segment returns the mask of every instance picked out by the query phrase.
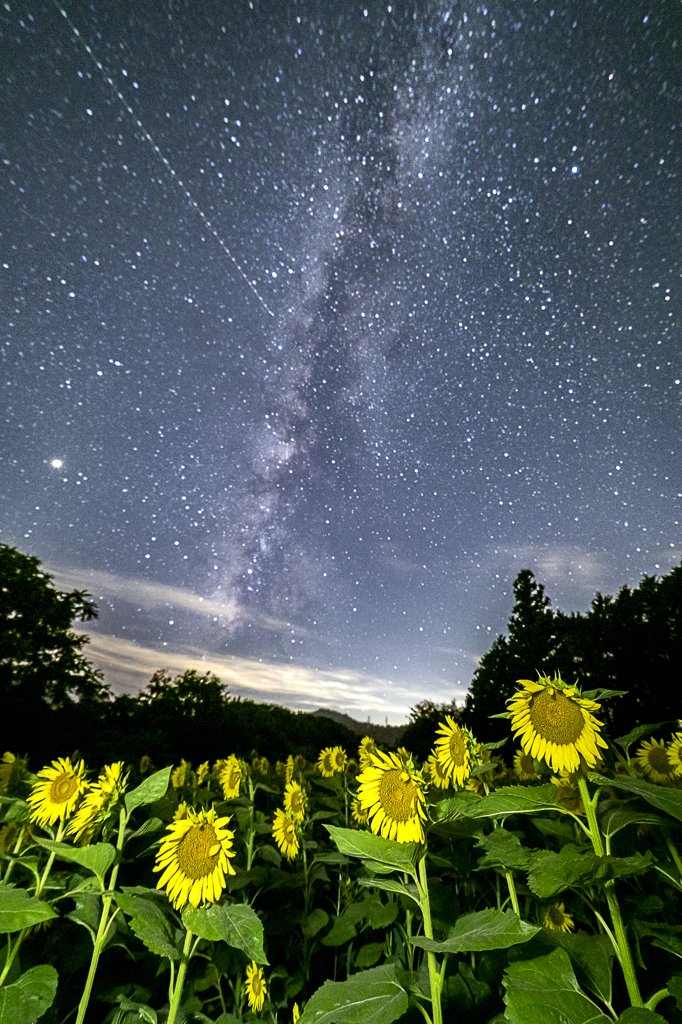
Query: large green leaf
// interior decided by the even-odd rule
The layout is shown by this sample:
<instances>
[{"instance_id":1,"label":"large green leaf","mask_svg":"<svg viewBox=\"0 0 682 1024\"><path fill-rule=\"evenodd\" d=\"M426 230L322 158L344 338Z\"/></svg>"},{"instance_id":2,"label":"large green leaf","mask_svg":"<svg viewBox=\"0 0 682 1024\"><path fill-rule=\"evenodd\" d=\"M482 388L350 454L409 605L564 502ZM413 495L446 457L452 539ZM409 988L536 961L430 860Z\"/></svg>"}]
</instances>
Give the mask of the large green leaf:
<instances>
[{"instance_id":1,"label":"large green leaf","mask_svg":"<svg viewBox=\"0 0 682 1024\"><path fill-rule=\"evenodd\" d=\"M176 960L181 956L173 941L173 932L171 923L160 905L152 898L133 893L125 886L122 892L114 892L114 899L122 911L128 916L131 928L149 950L158 956Z\"/></svg>"},{"instance_id":2,"label":"large green leaf","mask_svg":"<svg viewBox=\"0 0 682 1024\"><path fill-rule=\"evenodd\" d=\"M611 837L623 828L631 824L661 825L666 823L666 819L652 812L633 809L627 804L622 804L608 810L602 817L599 824L604 834Z\"/></svg>"},{"instance_id":3,"label":"large green leaf","mask_svg":"<svg viewBox=\"0 0 682 1024\"><path fill-rule=\"evenodd\" d=\"M358 883L367 888L376 888L396 893L403 896L407 896L419 905L419 898L416 890L416 886L412 885L413 892L402 883L390 879L372 878L359 878Z\"/></svg>"},{"instance_id":4,"label":"large green leaf","mask_svg":"<svg viewBox=\"0 0 682 1024\"><path fill-rule=\"evenodd\" d=\"M659 786L641 779L623 775L618 775L611 779L596 773L589 772L588 776L591 781L602 786L610 786L626 790L640 796L654 806L675 818L682 821L682 790Z\"/></svg>"},{"instance_id":5,"label":"large green leaf","mask_svg":"<svg viewBox=\"0 0 682 1024\"><path fill-rule=\"evenodd\" d=\"M571 933L547 930L544 934L545 939L565 949L569 954L577 971L578 977L590 990L607 1004L612 1001L612 965L615 954L612 943L605 934L592 934L582 931Z\"/></svg>"},{"instance_id":6,"label":"large green leaf","mask_svg":"<svg viewBox=\"0 0 682 1024\"><path fill-rule=\"evenodd\" d=\"M57 915L48 904L28 894L25 889L17 889L10 885L0 882L0 933L9 933L19 931L44 921L54 919Z\"/></svg>"},{"instance_id":7,"label":"large green leaf","mask_svg":"<svg viewBox=\"0 0 682 1024\"><path fill-rule=\"evenodd\" d=\"M436 808L437 820L452 818L467 817L478 819L506 817L511 814L530 814L550 810L562 812L563 808L556 802L556 787L550 783L538 786L507 786L495 791L484 797L479 797L471 793L458 793L453 797L439 802Z\"/></svg>"},{"instance_id":8,"label":"large green leaf","mask_svg":"<svg viewBox=\"0 0 682 1024\"><path fill-rule=\"evenodd\" d=\"M619 1016L616 1024L666 1024L665 1018L653 1011L645 1008L629 1007Z\"/></svg>"},{"instance_id":9,"label":"large green leaf","mask_svg":"<svg viewBox=\"0 0 682 1024\"><path fill-rule=\"evenodd\" d=\"M408 873L415 877L415 865L420 846L415 843L400 843L366 832L325 825L340 852L348 856L360 857L399 871Z\"/></svg>"},{"instance_id":10,"label":"large green leaf","mask_svg":"<svg viewBox=\"0 0 682 1024\"><path fill-rule=\"evenodd\" d=\"M531 851L523 847L518 837L502 828L496 828L491 833L480 838L477 845L483 848L486 854L478 863L478 869L491 868L500 868L507 870L526 868L532 856Z\"/></svg>"},{"instance_id":11,"label":"large green leaf","mask_svg":"<svg viewBox=\"0 0 682 1024\"><path fill-rule=\"evenodd\" d=\"M146 779L135 789L127 793L124 798L126 807L129 814L137 807L153 803L163 798L167 790L172 766L163 769Z\"/></svg>"},{"instance_id":12,"label":"large green leaf","mask_svg":"<svg viewBox=\"0 0 682 1024\"><path fill-rule=\"evenodd\" d=\"M600 860L591 849L582 849L568 843L559 852L541 851L534 855L532 866L528 874L528 884L532 891L541 898L548 898L579 882L583 882L593 878L599 866Z\"/></svg>"},{"instance_id":13,"label":"large green leaf","mask_svg":"<svg viewBox=\"0 0 682 1024\"><path fill-rule=\"evenodd\" d=\"M4 1024L34 1024L51 1006L55 998L58 981L58 971L50 965L39 965L28 970L14 983L0 988L0 1021Z\"/></svg>"},{"instance_id":14,"label":"large green leaf","mask_svg":"<svg viewBox=\"0 0 682 1024\"><path fill-rule=\"evenodd\" d=\"M83 847L74 847L66 843L34 837L34 841L54 853L57 858L74 862L91 871L103 882L105 873L115 860L116 850L110 843L99 843Z\"/></svg>"},{"instance_id":15,"label":"large green leaf","mask_svg":"<svg viewBox=\"0 0 682 1024\"><path fill-rule=\"evenodd\" d=\"M613 1024L612 1019L601 1012L600 1008L579 988L568 954L560 948L548 955L512 964L507 968L503 981L505 987L506 1021L510 1024L591 1024Z\"/></svg>"},{"instance_id":16,"label":"large green leaf","mask_svg":"<svg viewBox=\"0 0 682 1024\"><path fill-rule=\"evenodd\" d=\"M243 950L249 958L257 963L267 965L268 961L263 950L263 925L256 913L246 904L211 904L207 907L196 909L189 906L183 911L182 917L185 924L194 934L211 941L225 941L229 946Z\"/></svg>"},{"instance_id":17,"label":"large green leaf","mask_svg":"<svg viewBox=\"0 0 682 1024\"><path fill-rule=\"evenodd\" d=\"M665 722L641 725L636 727L627 734L623 736L615 738L614 742L618 744L625 750L626 754L630 745L634 742L641 739L645 736L648 736L659 729Z\"/></svg>"},{"instance_id":18,"label":"large green leaf","mask_svg":"<svg viewBox=\"0 0 682 1024\"><path fill-rule=\"evenodd\" d=\"M408 996L399 981L395 965L384 965L353 974L344 982L327 981L309 999L299 1020L299 1024L391 1024L406 1012L408 1005Z\"/></svg>"},{"instance_id":19,"label":"large green leaf","mask_svg":"<svg viewBox=\"0 0 682 1024\"><path fill-rule=\"evenodd\" d=\"M421 936L409 939L411 943L432 952L443 953L455 953L485 951L508 948L518 943L526 942L535 936L541 929L519 919L512 910L500 911L493 908L460 916L451 930L447 939L441 942Z\"/></svg>"}]
</instances>

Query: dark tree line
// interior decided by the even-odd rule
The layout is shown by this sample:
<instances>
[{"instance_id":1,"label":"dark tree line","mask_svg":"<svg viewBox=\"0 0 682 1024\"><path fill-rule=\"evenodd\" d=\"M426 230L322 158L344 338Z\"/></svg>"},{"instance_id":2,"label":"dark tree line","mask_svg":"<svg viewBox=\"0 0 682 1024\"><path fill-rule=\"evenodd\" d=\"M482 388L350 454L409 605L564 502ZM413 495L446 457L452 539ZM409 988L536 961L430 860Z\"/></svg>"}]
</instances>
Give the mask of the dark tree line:
<instances>
[{"instance_id":1,"label":"dark tree line","mask_svg":"<svg viewBox=\"0 0 682 1024\"><path fill-rule=\"evenodd\" d=\"M52 577L41 569L39 560L0 543L0 749L28 755L34 771L54 758L79 753L92 768L120 759L133 764L146 754L156 766L178 763L181 757L196 764L234 754L248 758L254 750L274 762L299 753L313 761L323 746L343 745L351 757L356 752L359 738L338 722L276 706L232 697L216 676L191 669L173 679L164 669L155 673L147 687L136 696L115 695L82 653L89 640L70 629L74 620L87 621L97 617L97 608L84 591L61 592L52 587Z\"/></svg>"},{"instance_id":2,"label":"dark tree line","mask_svg":"<svg viewBox=\"0 0 682 1024\"><path fill-rule=\"evenodd\" d=\"M515 602L506 636L499 635L477 668L461 717L481 740L498 740L508 734L508 724L488 717L506 710L504 701L516 691L515 680L559 673L566 682L578 684L584 691L602 687L626 692L603 703L600 715L612 737L625 734L637 725L679 720L682 715L682 564L663 577L645 576L636 588L622 587L615 598L597 593L588 612L567 614L550 609L550 601L530 570L521 570L514 583Z\"/></svg>"}]
</instances>

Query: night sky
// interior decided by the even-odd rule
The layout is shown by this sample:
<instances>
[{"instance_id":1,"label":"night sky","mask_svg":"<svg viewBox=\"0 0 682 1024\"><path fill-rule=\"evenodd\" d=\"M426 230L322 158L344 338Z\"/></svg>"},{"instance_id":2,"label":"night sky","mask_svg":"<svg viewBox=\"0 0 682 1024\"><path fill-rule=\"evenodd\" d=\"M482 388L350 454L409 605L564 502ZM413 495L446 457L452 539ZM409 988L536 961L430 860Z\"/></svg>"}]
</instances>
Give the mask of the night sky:
<instances>
[{"instance_id":1,"label":"night sky","mask_svg":"<svg viewBox=\"0 0 682 1024\"><path fill-rule=\"evenodd\" d=\"M682 23L677 3L639 2L369 3L222 0L53 4L9 1L1 6L2 63L0 540L39 557L62 589L86 588L100 607L87 654L117 692L136 692L157 668L214 670L235 694L304 709L329 707L375 721L402 722L418 700L461 701L479 660L509 620L517 571L532 568L557 609L586 611L593 596L671 569L680 560L680 445L681 91Z\"/></svg>"}]
</instances>

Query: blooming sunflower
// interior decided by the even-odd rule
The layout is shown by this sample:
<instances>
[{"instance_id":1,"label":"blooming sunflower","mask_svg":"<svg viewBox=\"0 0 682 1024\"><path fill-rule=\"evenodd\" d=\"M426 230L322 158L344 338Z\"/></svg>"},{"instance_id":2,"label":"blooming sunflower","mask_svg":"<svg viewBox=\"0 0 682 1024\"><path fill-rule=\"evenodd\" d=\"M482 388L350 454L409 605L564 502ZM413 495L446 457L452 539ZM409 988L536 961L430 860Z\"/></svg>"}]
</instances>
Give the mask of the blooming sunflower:
<instances>
[{"instance_id":1,"label":"blooming sunflower","mask_svg":"<svg viewBox=\"0 0 682 1024\"><path fill-rule=\"evenodd\" d=\"M459 785L463 786L471 771L471 753L472 737L468 730L462 728L447 714L445 723L441 723L436 731L440 738L436 740L434 751L436 757L445 773Z\"/></svg>"},{"instance_id":2,"label":"blooming sunflower","mask_svg":"<svg viewBox=\"0 0 682 1024\"><path fill-rule=\"evenodd\" d=\"M585 811L584 805L579 790L579 785L577 773L562 772L557 775L553 775L550 780L552 784L556 787L556 799L558 804L562 805L565 809L577 814L584 815Z\"/></svg>"},{"instance_id":3,"label":"blooming sunflower","mask_svg":"<svg viewBox=\"0 0 682 1024\"><path fill-rule=\"evenodd\" d=\"M675 781L677 773L675 764L670 755L669 748L661 741L654 739L650 742L644 741L637 751L636 761L652 781L662 784L670 784Z\"/></svg>"},{"instance_id":4,"label":"blooming sunflower","mask_svg":"<svg viewBox=\"0 0 682 1024\"><path fill-rule=\"evenodd\" d=\"M188 770L191 770L191 765L183 759L181 760L180 766L173 770L170 777L170 781L173 788L182 788L185 784Z\"/></svg>"},{"instance_id":5,"label":"blooming sunflower","mask_svg":"<svg viewBox=\"0 0 682 1024\"><path fill-rule=\"evenodd\" d=\"M208 773L209 769L209 763L210 762L206 761L200 765L197 770L196 777L197 785L200 786L202 785Z\"/></svg>"},{"instance_id":6,"label":"blooming sunflower","mask_svg":"<svg viewBox=\"0 0 682 1024\"><path fill-rule=\"evenodd\" d=\"M230 755L224 763L219 775L219 782L223 790L223 795L225 800L233 799L239 796L241 782L243 775L243 769L239 761L235 755Z\"/></svg>"},{"instance_id":7,"label":"blooming sunflower","mask_svg":"<svg viewBox=\"0 0 682 1024\"><path fill-rule=\"evenodd\" d=\"M105 766L97 781L86 794L76 812L71 819L66 829L66 834L74 835L77 841L90 842L98 826L104 822L110 813L113 806L125 788L127 777L123 779L124 761Z\"/></svg>"},{"instance_id":8,"label":"blooming sunflower","mask_svg":"<svg viewBox=\"0 0 682 1024\"><path fill-rule=\"evenodd\" d=\"M8 751L3 754L0 764L0 791L4 793L8 792L16 776L19 764L15 755Z\"/></svg>"},{"instance_id":9,"label":"blooming sunflower","mask_svg":"<svg viewBox=\"0 0 682 1024\"><path fill-rule=\"evenodd\" d=\"M423 842L425 837L423 822L426 818L423 775L414 768L411 757L404 761L397 754L377 751L371 757L370 763L358 776L359 787L357 797L362 808L368 812L372 832L401 843L412 842Z\"/></svg>"},{"instance_id":10,"label":"blooming sunflower","mask_svg":"<svg viewBox=\"0 0 682 1024\"><path fill-rule=\"evenodd\" d=\"M671 741L667 749L670 760L675 772L678 776L682 776L682 733L677 733L672 736Z\"/></svg>"},{"instance_id":11,"label":"blooming sunflower","mask_svg":"<svg viewBox=\"0 0 682 1024\"><path fill-rule=\"evenodd\" d=\"M351 812L353 820L359 825L368 825L369 817L368 811L362 808L359 800L356 798L352 800L351 807Z\"/></svg>"},{"instance_id":12,"label":"blooming sunflower","mask_svg":"<svg viewBox=\"0 0 682 1024\"><path fill-rule=\"evenodd\" d=\"M282 809L275 810L272 832L273 836L281 853L289 860L293 860L297 856L300 844L296 819L288 814Z\"/></svg>"},{"instance_id":13,"label":"blooming sunflower","mask_svg":"<svg viewBox=\"0 0 682 1024\"><path fill-rule=\"evenodd\" d=\"M289 816L300 821L304 820L306 812L307 799L306 794L298 782L292 781L287 784L285 788L284 799L284 809Z\"/></svg>"},{"instance_id":14,"label":"blooming sunflower","mask_svg":"<svg viewBox=\"0 0 682 1024\"><path fill-rule=\"evenodd\" d=\"M37 773L37 778L43 780L34 784L27 801L31 808L30 819L42 826L54 824L58 820L64 821L72 813L80 795L89 787L84 777L84 764L82 760L72 766L70 758L60 758L51 762L53 767L46 767Z\"/></svg>"},{"instance_id":15,"label":"blooming sunflower","mask_svg":"<svg viewBox=\"0 0 682 1024\"><path fill-rule=\"evenodd\" d=\"M324 748L320 753L316 766L321 775L328 778L333 776L344 770L347 760L346 752L340 746Z\"/></svg>"},{"instance_id":16,"label":"blooming sunflower","mask_svg":"<svg viewBox=\"0 0 682 1024\"><path fill-rule=\"evenodd\" d=\"M450 776L439 760L435 750L433 750L427 759L426 766L432 784L438 788L448 788L450 781Z\"/></svg>"},{"instance_id":17,"label":"blooming sunflower","mask_svg":"<svg viewBox=\"0 0 682 1024\"><path fill-rule=\"evenodd\" d=\"M232 847L234 833L226 828L231 818L227 817L217 818L214 809L195 811L189 807L186 818L170 823L167 827L168 834L160 842L154 872L162 872L156 888L166 887L167 896L175 909L180 910L189 902L195 908L205 901L217 902L225 886L225 876L235 873L229 859L235 856Z\"/></svg>"},{"instance_id":18,"label":"blooming sunflower","mask_svg":"<svg viewBox=\"0 0 682 1024\"><path fill-rule=\"evenodd\" d=\"M548 929L564 932L572 932L575 926L571 915L565 911L564 904L559 904L551 904L546 909L543 922L543 926Z\"/></svg>"},{"instance_id":19,"label":"blooming sunflower","mask_svg":"<svg viewBox=\"0 0 682 1024\"><path fill-rule=\"evenodd\" d=\"M577 770L582 758L588 768L593 768L600 758L598 746L608 747L599 734L600 724L591 713L599 710L600 704L582 697L577 687L567 686L558 674L554 678L540 677L537 682L529 680L517 680L523 688L507 700L513 735L519 738L524 753L545 762L556 772Z\"/></svg>"},{"instance_id":20,"label":"blooming sunflower","mask_svg":"<svg viewBox=\"0 0 682 1024\"><path fill-rule=\"evenodd\" d=\"M530 755L525 753L521 750L517 750L514 756L514 772L519 781L524 782L537 781L540 777L535 768L534 760Z\"/></svg>"},{"instance_id":21,"label":"blooming sunflower","mask_svg":"<svg viewBox=\"0 0 682 1024\"><path fill-rule=\"evenodd\" d=\"M246 980L245 987L249 1008L256 1013L262 1009L267 992L267 988L262 969L253 961L246 969Z\"/></svg>"},{"instance_id":22,"label":"blooming sunflower","mask_svg":"<svg viewBox=\"0 0 682 1024\"><path fill-rule=\"evenodd\" d=\"M366 736L360 741L358 752L360 765L362 769L369 763L370 755L376 751L376 742L373 737Z\"/></svg>"}]
</instances>

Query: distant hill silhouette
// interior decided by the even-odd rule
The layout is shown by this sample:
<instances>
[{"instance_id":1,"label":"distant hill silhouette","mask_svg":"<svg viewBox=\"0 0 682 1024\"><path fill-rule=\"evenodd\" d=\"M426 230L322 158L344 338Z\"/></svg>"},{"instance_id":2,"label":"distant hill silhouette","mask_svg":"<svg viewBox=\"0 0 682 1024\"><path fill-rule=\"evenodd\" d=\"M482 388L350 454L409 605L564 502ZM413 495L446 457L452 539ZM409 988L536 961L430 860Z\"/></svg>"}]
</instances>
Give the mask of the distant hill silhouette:
<instances>
[{"instance_id":1,"label":"distant hill silhouette","mask_svg":"<svg viewBox=\"0 0 682 1024\"><path fill-rule=\"evenodd\" d=\"M379 742L391 747L397 746L408 725L382 725L369 722L361 722L343 713L330 709L320 709L310 713L314 717L328 718L360 736L370 736Z\"/></svg>"}]
</instances>

